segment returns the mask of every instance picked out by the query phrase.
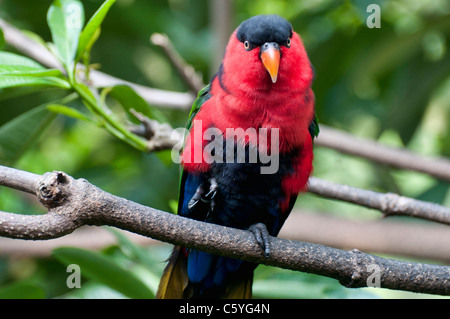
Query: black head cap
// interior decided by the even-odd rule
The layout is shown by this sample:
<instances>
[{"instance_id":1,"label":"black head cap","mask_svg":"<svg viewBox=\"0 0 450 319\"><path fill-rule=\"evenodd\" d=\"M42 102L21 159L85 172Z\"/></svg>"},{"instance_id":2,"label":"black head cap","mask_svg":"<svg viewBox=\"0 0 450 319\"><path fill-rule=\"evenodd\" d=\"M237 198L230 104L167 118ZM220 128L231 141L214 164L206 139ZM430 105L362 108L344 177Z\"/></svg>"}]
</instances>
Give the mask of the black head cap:
<instances>
[{"instance_id":1,"label":"black head cap","mask_svg":"<svg viewBox=\"0 0 450 319\"><path fill-rule=\"evenodd\" d=\"M293 29L290 23L285 19L276 15L259 15L251 18L241 23L242 24L238 27L237 36L238 40L242 42L247 41L255 45L261 45L267 42L275 42L281 44L285 43L288 38L292 36Z\"/></svg>"}]
</instances>

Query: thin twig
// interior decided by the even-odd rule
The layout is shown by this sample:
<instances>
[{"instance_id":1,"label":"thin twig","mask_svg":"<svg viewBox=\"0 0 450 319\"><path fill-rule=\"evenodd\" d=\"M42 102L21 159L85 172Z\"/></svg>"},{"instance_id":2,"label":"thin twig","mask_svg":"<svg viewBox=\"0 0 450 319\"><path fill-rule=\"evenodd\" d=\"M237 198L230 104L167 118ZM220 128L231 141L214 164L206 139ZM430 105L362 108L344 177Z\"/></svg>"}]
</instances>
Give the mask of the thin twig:
<instances>
[{"instance_id":1,"label":"thin twig","mask_svg":"<svg viewBox=\"0 0 450 319\"><path fill-rule=\"evenodd\" d=\"M184 110L188 110L191 106L195 99L195 95L191 93L169 91L152 88L137 84L117 78L97 70L90 70L90 78L91 84L95 87L103 88L104 87L112 87L116 85L126 85L130 87L134 90L147 102L151 105L154 105L160 107ZM83 66L78 65L79 68L83 68Z\"/></svg>"},{"instance_id":2,"label":"thin twig","mask_svg":"<svg viewBox=\"0 0 450 319\"><path fill-rule=\"evenodd\" d=\"M356 137L350 134L324 125L320 125L320 133L315 143L317 146L321 146L331 148L343 153L359 156L383 164L389 165L394 167L422 172L440 179L450 181L450 160L446 158L436 158L420 155L405 149L383 145L375 141Z\"/></svg>"},{"instance_id":3,"label":"thin twig","mask_svg":"<svg viewBox=\"0 0 450 319\"><path fill-rule=\"evenodd\" d=\"M161 47L164 52L169 59L169 60L183 79L193 93L196 94L205 86L200 75L195 70L192 66L188 65L178 53L169 39L165 34L155 33L150 37L150 41L155 45Z\"/></svg>"},{"instance_id":4,"label":"thin twig","mask_svg":"<svg viewBox=\"0 0 450 319\"><path fill-rule=\"evenodd\" d=\"M323 213L317 212L308 212L303 210L293 210L278 236L283 238L316 243L342 249L350 249L355 248L365 252L393 256L402 256L408 258L417 258L423 260L431 260L441 262L448 265L450 261L450 226L434 223L414 223L391 219L369 219L347 218L332 212Z\"/></svg>"},{"instance_id":5,"label":"thin twig","mask_svg":"<svg viewBox=\"0 0 450 319\"><path fill-rule=\"evenodd\" d=\"M27 192L35 195L34 190L35 186L34 184L37 179L39 175L27 172L22 173L20 178L16 178L16 169L11 168L4 166L0 166L0 186L4 186L24 192Z\"/></svg>"},{"instance_id":6,"label":"thin twig","mask_svg":"<svg viewBox=\"0 0 450 319\"><path fill-rule=\"evenodd\" d=\"M371 284L374 277L378 277L380 286L386 288L445 295L450 293L450 267L419 263L405 262L368 255L357 250L348 251L331 248L326 246L270 237L271 253L270 257L266 258L250 232L202 222L168 213L144 206L110 194L103 191L84 180L76 180L61 172L45 173L32 184L36 187L28 189L29 194L35 192L38 198L48 209L48 213L44 215L22 215L0 212L0 236L33 240L55 238L69 233L83 225L109 225L167 242L234 258L239 258L247 261L327 276L338 280L342 284L348 287L364 287ZM30 176L18 170L8 169L8 179L20 180L16 184L32 186L28 181ZM21 183L22 177L27 181ZM5 171L1 165L0 171Z\"/></svg>"},{"instance_id":7,"label":"thin twig","mask_svg":"<svg viewBox=\"0 0 450 319\"><path fill-rule=\"evenodd\" d=\"M320 178L310 177L309 182L309 192L328 198L336 199L375 209L379 210L386 216L401 215L414 217L450 225L450 208L439 205L410 198L391 193L384 194L368 190L361 189L331 182L319 179Z\"/></svg>"}]
</instances>

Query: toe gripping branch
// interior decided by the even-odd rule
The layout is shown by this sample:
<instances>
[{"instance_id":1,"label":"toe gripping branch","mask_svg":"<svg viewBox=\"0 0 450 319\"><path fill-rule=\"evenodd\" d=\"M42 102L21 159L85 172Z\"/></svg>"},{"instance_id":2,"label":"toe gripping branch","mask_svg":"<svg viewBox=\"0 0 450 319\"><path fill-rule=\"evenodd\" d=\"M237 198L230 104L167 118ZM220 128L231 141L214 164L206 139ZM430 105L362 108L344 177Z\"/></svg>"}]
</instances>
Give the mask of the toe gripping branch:
<instances>
[{"instance_id":1,"label":"toe gripping branch","mask_svg":"<svg viewBox=\"0 0 450 319\"><path fill-rule=\"evenodd\" d=\"M195 193L191 199L188 204L188 209L191 210L195 208L201 202L206 203L204 204L209 204L211 213L213 210L214 212L215 203L215 199L214 199L217 193L218 186L217 182L215 178L211 178L210 180L209 178L209 186L207 194L206 192L206 188L207 190L205 183L200 184Z\"/></svg>"},{"instance_id":2,"label":"toe gripping branch","mask_svg":"<svg viewBox=\"0 0 450 319\"><path fill-rule=\"evenodd\" d=\"M270 237L269 233L265 224L261 223L258 223L251 225L248 230L254 234L256 241L261 248L264 252L264 256L267 258L270 257Z\"/></svg>"},{"instance_id":3,"label":"toe gripping branch","mask_svg":"<svg viewBox=\"0 0 450 319\"><path fill-rule=\"evenodd\" d=\"M196 208L202 203L209 206L209 210L207 214L205 219L208 217L209 213L214 211L215 205L215 198L217 194L218 188L217 182L215 178L208 179L208 183L201 183L192 197L188 203L188 209L191 211ZM253 233L258 244L262 249L266 258L270 257L270 244L269 233L265 224L261 223L257 223L250 226L248 230Z\"/></svg>"}]
</instances>

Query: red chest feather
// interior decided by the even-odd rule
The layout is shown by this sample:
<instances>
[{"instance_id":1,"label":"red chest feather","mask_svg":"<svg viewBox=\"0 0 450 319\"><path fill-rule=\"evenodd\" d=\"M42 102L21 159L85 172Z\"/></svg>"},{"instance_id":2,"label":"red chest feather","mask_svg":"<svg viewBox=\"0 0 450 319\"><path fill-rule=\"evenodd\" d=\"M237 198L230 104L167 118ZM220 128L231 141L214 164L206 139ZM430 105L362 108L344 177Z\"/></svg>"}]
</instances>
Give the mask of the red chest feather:
<instances>
[{"instance_id":1,"label":"red chest feather","mask_svg":"<svg viewBox=\"0 0 450 319\"><path fill-rule=\"evenodd\" d=\"M311 87L313 72L300 38L297 34L293 33L291 47L280 47L281 54L278 80L274 84L261 62L259 47L247 52L241 42L233 34L228 46L222 67L212 82L210 93L211 97L204 103L195 118L182 155L183 166L190 171L207 172L213 160L210 153L204 151L218 136L232 139L242 147L249 146L257 149L260 153L265 151L271 154L286 154L295 149L300 150L297 157L293 158L293 172L283 180L283 187L291 194L297 193L304 188L312 168L312 141L308 128L314 116L314 97Z\"/></svg>"}]
</instances>

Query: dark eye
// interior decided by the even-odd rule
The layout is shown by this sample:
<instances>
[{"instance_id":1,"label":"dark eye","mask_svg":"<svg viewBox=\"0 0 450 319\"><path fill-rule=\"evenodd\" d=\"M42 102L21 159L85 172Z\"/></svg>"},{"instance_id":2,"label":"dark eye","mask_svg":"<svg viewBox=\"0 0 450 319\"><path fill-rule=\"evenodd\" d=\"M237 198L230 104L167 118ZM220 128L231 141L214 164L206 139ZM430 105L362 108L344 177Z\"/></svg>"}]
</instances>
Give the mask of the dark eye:
<instances>
[{"instance_id":1,"label":"dark eye","mask_svg":"<svg viewBox=\"0 0 450 319\"><path fill-rule=\"evenodd\" d=\"M289 48L291 45L291 40L289 37L286 42L286 46Z\"/></svg>"},{"instance_id":2,"label":"dark eye","mask_svg":"<svg viewBox=\"0 0 450 319\"><path fill-rule=\"evenodd\" d=\"M247 41L244 41L244 48L248 51L250 49L250 45L249 41L245 40Z\"/></svg>"}]
</instances>

